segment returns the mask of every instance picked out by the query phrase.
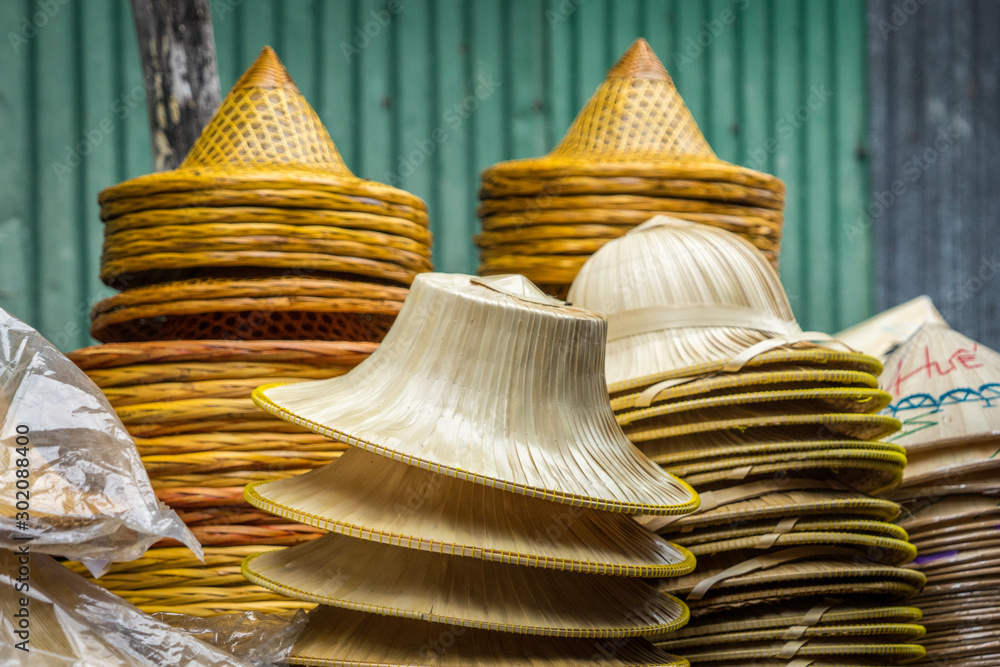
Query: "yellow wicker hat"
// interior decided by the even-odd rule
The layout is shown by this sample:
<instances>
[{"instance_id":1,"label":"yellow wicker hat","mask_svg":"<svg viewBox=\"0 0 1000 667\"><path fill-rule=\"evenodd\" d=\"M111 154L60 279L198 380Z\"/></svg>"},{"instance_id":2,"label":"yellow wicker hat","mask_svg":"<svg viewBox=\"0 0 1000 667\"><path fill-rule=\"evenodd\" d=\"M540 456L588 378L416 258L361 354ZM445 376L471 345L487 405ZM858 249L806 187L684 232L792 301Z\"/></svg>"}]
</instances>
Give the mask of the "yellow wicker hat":
<instances>
[{"instance_id":1,"label":"yellow wicker hat","mask_svg":"<svg viewBox=\"0 0 1000 667\"><path fill-rule=\"evenodd\" d=\"M508 665L546 667L687 667L687 660L667 654L640 638L615 640L609 647L608 641L519 635L459 627L408 619L379 616L325 606L310 611L306 627L297 639L287 662L294 665L316 665L346 667L401 667L418 664L432 664L447 667L470 665Z\"/></svg>"},{"instance_id":2,"label":"yellow wicker hat","mask_svg":"<svg viewBox=\"0 0 1000 667\"><path fill-rule=\"evenodd\" d=\"M719 160L711 150L664 67L645 40L639 38L612 68L593 96L581 111L561 142L550 154L542 158L504 162L486 170L483 175L484 187L489 193L492 175L538 179L561 175L583 176L608 176L679 177L751 184L783 192L783 185L777 178Z\"/></svg>"},{"instance_id":3,"label":"yellow wicker hat","mask_svg":"<svg viewBox=\"0 0 1000 667\"><path fill-rule=\"evenodd\" d=\"M804 336L796 323L778 275L754 247L738 236L709 226L658 216L599 249L580 270L567 297L572 303L603 313L608 320L607 378L610 392L616 393L640 382L648 385L683 368L723 363L723 370L736 370L755 355L817 335Z\"/></svg>"},{"instance_id":4,"label":"yellow wicker hat","mask_svg":"<svg viewBox=\"0 0 1000 667\"><path fill-rule=\"evenodd\" d=\"M254 392L254 400L265 409L285 419L348 444L406 463L469 481L578 506L631 513L665 514L690 512L699 502L693 490L642 456L624 436L614 420L603 381L605 322L597 315L547 297L520 275L481 279L461 275L421 274L416 280L393 327L375 354L347 375L325 381L261 387Z\"/></svg>"},{"instance_id":5,"label":"yellow wicker hat","mask_svg":"<svg viewBox=\"0 0 1000 667\"><path fill-rule=\"evenodd\" d=\"M876 357L882 358L913 335L921 326L928 323L947 324L935 307L930 297L923 295L889 309L836 334L837 339L854 348Z\"/></svg>"},{"instance_id":6,"label":"yellow wicker hat","mask_svg":"<svg viewBox=\"0 0 1000 667\"><path fill-rule=\"evenodd\" d=\"M425 210L425 205L418 197L393 187L359 179L348 170L318 116L299 91L272 49L266 46L257 59L232 88L178 169L139 177L102 191L98 200L103 204L130 199L149 200L151 195L190 193L200 190L245 191L253 201L252 190L300 188L331 191L351 196L365 197ZM176 208L166 198L156 208ZM105 220L115 216L116 211L106 211Z\"/></svg>"},{"instance_id":7,"label":"yellow wicker hat","mask_svg":"<svg viewBox=\"0 0 1000 667\"><path fill-rule=\"evenodd\" d=\"M129 289L99 302L91 310L91 336L104 342L135 342L159 338L196 339L237 339L255 337L344 341L353 340L378 342L387 332L407 293L406 288L355 281L309 277L285 276L270 278L191 280L163 283Z\"/></svg>"},{"instance_id":8,"label":"yellow wicker hat","mask_svg":"<svg viewBox=\"0 0 1000 667\"><path fill-rule=\"evenodd\" d=\"M778 456L785 455L791 456L828 450L852 450L856 449L897 453L905 456L905 450L899 445L882 441L847 439L822 439L806 440L795 437L784 438L758 437L747 437L747 432L733 431L719 431L651 441L642 444L641 450L655 462L665 466L682 465L692 462L766 455Z\"/></svg>"},{"instance_id":9,"label":"yellow wicker hat","mask_svg":"<svg viewBox=\"0 0 1000 667\"><path fill-rule=\"evenodd\" d=\"M885 372L880 379L882 386L895 397L885 412L900 419L904 428L891 439L912 451L969 443L975 441L996 441L1000 434L1000 354L968 338L945 325L932 323L924 325L885 360Z\"/></svg>"},{"instance_id":10,"label":"yellow wicker hat","mask_svg":"<svg viewBox=\"0 0 1000 667\"><path fill-rule=\"evenodd\" d=\"M326 530L384 544L532 567L625 576L660 577L687 573L694 568L694 558L684 549L673 546L623 515L561 505L433 473L351 448L337 462L296 478L252 485L244 492L249 503L268 512Z\"/></svg>"},{"instance_id":11,"label":"yellow wicker hat","mask_svg":"<svg viewBox=\"0 0 1000 667\"><path fill-rule=\"evenodd\" d=\"M569 637L618 637L645 636L667 632L687 623L687 608L672 596L661 594L645 580L541 569L383 545L332 533L322 537L293 547L249 557L243 564L244 575L252 582L293 597L332 606L378 614L508 632Z\"/></svg>"}]
</instances>

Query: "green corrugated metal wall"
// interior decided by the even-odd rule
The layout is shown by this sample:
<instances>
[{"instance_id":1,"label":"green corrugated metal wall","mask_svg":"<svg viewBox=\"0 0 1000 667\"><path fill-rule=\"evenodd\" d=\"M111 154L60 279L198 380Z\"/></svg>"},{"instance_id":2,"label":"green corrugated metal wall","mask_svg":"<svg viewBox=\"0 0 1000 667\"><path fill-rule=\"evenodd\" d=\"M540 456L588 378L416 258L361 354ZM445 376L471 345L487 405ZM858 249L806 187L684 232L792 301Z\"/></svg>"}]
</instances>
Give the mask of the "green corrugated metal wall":
<instances>
[{"instance_id":1,"label":"green corrugated metal wall","mask_svg":"<svg viewBox=\"0 0 1000 667\"><path fill-rule=\"evenodd\" d=\"M398 184L427 199L435 235L435 260L439 270L473 272L478 260L470 238L478 224L474 214L479 170L499 160L543 154L555 144L611 65L638 35L647 38L661 57L718 156L778 174L789 186L781 273L803 327L831 331L869 314L870 252L867 226L857 222L867 197L864 0L396 0L211 0L223 91L228 89L265 43L274 47L327 126L349 165L360 176ZM126 0L6 0L0 4L0 22L6 41L0 50L0 305L39 329L65 351L88 343L86 314L93 303L111 292L97 280L102 230L95 198L101 188L151 169L145 103L130 11Z\"/></svg>"}]
</instances>

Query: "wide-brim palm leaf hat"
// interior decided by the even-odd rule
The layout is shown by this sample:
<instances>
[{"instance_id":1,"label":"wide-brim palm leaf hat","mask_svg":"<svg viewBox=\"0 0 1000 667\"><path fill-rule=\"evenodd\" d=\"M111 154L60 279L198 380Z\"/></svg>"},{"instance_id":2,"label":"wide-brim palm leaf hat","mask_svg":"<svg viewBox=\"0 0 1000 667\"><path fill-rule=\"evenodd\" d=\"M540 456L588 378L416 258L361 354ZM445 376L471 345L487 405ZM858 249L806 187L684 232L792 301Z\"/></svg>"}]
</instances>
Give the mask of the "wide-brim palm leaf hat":
<instances>
[{"instance_id":1,"label":"wide-brim palm leaf hat","mask_svg":"<svg viewBox=\"0 0 1000 667\"><path fill-rule=\"evenodd\" d=\"M880 372L882 365L870 357L845 350L824 334L801 331L776 272L752 245L737 235L704 225L657 215L601 249L588 260L574 281L568 297L572 303L600 312L608 319L607 380L610 394L654 392L703 375L735 373L758 357L772 363L789 364L804 363L811 358L830 367Z\"/></svg>"},{"instance_id":2,"label":"wide-brim palm leaf hat","mask_svg":"<svg viewBox=\"0 0 1000 667\"><path fill-rule=\"evenodd\" d=\"M328 380L258 388L252 396L261 407L285 419L352 446L411 465L488 486L576 506L629 513L666 514L691 512L699 503L693 490L639 453L617 425L608 399L603 371L606 323L599 315L548 297L522 276L479 278L455 274L424 274L417 278L392 329L376 352L348 374Z\"/></svg>"}]
</instances>

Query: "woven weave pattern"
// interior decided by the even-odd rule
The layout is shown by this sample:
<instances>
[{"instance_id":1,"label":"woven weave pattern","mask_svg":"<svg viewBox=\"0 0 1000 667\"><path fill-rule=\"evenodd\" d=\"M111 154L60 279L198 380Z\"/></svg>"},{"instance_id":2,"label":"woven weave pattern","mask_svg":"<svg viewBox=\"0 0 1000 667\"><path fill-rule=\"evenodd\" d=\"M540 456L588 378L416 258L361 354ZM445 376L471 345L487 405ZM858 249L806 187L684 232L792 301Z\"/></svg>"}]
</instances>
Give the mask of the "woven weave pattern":
<instances>
[{"instance_id":1,"label":"woven weave pattern","mask_svg":"<svg viewBox=\"0 0 1000 667\"><path fill-rule=\"evenodd\" d=\"M899 429L899 422L874 413L886 405L888 393L874 388L881 365L863 354L838 373L826 359L807 359L795 345L824 339L823 335L799 333L781 283L760 252L732 233L667 218L655 218L606 245L583 266L569 293L573 303L602 312L608 320L607 376L617 397L611 402L619 425L640 450L700 491L701 510L687 517L650 518L644 523L662 536L685 544L699 560L695 572L660 584L663 591L682 596L693 612L688 632L699 639L658 643L697 664L781 657L789 664L823 654L850 662L854 656L874 655L891 662L923 657L924 649L910 642L924 634L920 625L873 627L860 622L838 628L835 642L822 639L825 612L839 603L865 608L875 617L887 602L909 599L926 583L923 575L905 567L918 553L904 531L889 523L900 507L865 495L890 491L902 481L906 457L898 445L876 440ZM770 616L776 618L771 632L725 635L719 626ZM887 512L877 521L870 520L873 511ZM775 368L763 371L766 354Z\"/></svg>"},{"instance_id":2,"label":"woven weave pattern","mask_svg":"<svg viewBox=\"0 0 1000 667\"><path fill-rule=\"evenodd\" d=\"M203 131L180 168L237 166L282 164L321 168L351 176L327 131L311 106L307 103L271 48L266 46L261 55L234 86Z\"/></svg>"},{"instance_id":3,"label":"woven weave pattern","mask_svg":"<svg viewBox=\"0 0 1000 667\"><path fill-rule=\"evenodd\" d=\"M701 161L717 159L668 76L665 85L661 81L618 79L611 79L602 85L581 112L560 144L549 154L553 157L584 157L588 159L615 162L650 162L667 159L694 159Z\"/></svg>"}]
</instances>

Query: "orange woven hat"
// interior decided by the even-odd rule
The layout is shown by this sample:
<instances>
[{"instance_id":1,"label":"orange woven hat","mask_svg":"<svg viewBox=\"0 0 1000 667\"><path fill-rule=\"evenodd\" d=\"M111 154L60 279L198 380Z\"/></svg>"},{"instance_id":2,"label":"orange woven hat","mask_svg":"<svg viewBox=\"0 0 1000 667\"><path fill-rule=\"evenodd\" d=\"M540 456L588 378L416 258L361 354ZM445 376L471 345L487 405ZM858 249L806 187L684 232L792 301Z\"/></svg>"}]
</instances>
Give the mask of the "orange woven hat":
<instances>
[{"instance_id":1,"label":"orange woven hat","mask_svg":"<svg viewBox=\"0 0 1000 667\"><path fill-rule=\"evenodd\" d=\"M488 169L483 173L484 196L495 196L494 179L515 177L535 181L538 193L546 190L545 178L564 176L675 178L730 182L784 193L783 183L775 177L725 162L715 156L680 96L669 75L646 41L639 38L608 73L607 77L575 120L564 138L552 152L541 158L503 162ZM520 194L532 194L522 189Z\"/></svg>"},{"instance_id":2,"label":"orange woven hat","mask_svg":"<svg viewBox=\"0 0 1000 667\"><path fill-rule=\"evenodd\" d=\"M253 189L278 190L304 188L375 200L426 211L425 203L417 197L400 189L360 179L349 171L318 116L299 91L272 49L266 46L257 59L232 88L178 169L142 176L108 188L99 194L99 203L106 205L125 200L149 201L147 208L175 208L186 205L192 191L207 190L232 193L235 200L243 191L246 205L260 205L260 198ZM113 207L101 213L104 220L115 216ZM174 193L177 198L172 205L169 198L150 196Z\"/></svg>"}]
</instances>

